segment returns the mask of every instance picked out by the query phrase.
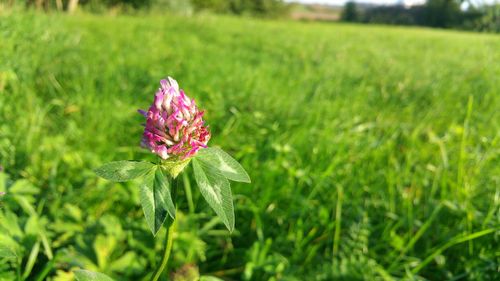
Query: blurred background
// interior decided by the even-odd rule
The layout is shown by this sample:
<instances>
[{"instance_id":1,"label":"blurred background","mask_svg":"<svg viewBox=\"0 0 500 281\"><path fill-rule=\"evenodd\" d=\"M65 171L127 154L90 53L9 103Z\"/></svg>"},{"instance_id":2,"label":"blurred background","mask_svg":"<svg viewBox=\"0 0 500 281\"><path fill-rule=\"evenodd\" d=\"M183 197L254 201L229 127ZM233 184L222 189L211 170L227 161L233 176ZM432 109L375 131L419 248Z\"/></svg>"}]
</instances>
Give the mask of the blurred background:
<instances>
[{"instance_id":1,"label":"blurred background","mask_svg":"<svg viewBox=\"0 0 500 281\"><path fill-rule=\"evenodd\" d=\"M30 8L47 11L65 11L71 14L77 10L100 14L141 13L148 12L165 13L163 12L191 15L202 12L272 18L289 18L297 20L316 21L338 21L398 25L410 25L494 32L500 32L500 3L496 0L370 0L360 1L338 0L1 0L1 9L23 6Z\"/></svg>"},{"instance_id":2,"label":"blurred background","mask_svg":"<svg viewBox=\"0 0 500 281\"><path fill-rule=\"evenodd\" d=\"M236 232L229 233L201 197L189 169L184 175L169 281L193 281L203 274L218 280L499 280L500 272L500 40L500 5L496 2L446 0L410 1L371 0L367 2L248 0L0 0L0 193L0 260L0 280L74 280L73 270L80 268L106 273L117 280L145 280L158 264L164 229L154 241L143 216L136 182L114 183L100 179L91 170L108 161L130 159L152 159L152 155L139 147L143 120L136 109L149 107L160 80L170 74L204 110L213 136L209 145L222 147L242 163L252 178L252 185L232 184L236 214Z\"/></svg>"}]
</instances>

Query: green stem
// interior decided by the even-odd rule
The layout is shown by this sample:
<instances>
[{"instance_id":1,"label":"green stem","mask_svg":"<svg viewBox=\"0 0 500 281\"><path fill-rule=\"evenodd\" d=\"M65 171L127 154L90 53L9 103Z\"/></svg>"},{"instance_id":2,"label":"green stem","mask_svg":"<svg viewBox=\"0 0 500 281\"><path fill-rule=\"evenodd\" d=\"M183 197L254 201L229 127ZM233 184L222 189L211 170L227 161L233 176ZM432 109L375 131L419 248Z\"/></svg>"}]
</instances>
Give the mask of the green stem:
<instances>
[{"instance_id":1,"label":"green stem","mask_svg":"<svg viewBox=\"0 0 500 281\"><path fill-rule=\"evenodd\" d=\"M168 219L170 222L169 226L167 227L165 241L163 254L162 259L160 265L152 276L151 281L158 281L164 270L166 269L171 252L173 243L173 236L176 222L175 219L171 219L170 216ZM176 201L178 184L178 180L174 178L172 181L172 199L175 205Z\"/></svg>"},{"instance_id":2,"label":"green stem","mask_svg":"<svg viewBox=\"0 0 500 281\"><path fill-rule=\"evenodd\" d=\"M341 229L342 210L343 198L343 188L340 184L337 188L337 200L335 216L335 228L333 244L333 258L338 257L340 239Z\"/></svg>"}]
</instances>

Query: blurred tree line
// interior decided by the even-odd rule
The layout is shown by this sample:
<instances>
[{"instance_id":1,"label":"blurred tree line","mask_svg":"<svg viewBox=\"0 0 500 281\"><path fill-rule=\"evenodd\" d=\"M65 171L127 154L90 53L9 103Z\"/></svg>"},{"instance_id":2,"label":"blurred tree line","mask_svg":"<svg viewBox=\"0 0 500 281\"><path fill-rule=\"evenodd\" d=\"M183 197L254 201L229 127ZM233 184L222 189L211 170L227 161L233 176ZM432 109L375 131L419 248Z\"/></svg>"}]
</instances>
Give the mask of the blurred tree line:
<instances>
[{"instance_id":1,"label":"blurred tree line","mask_svg":"<svg viewBox=\"0 0 500 281\"><path fill-rule=\"evenodd\" d=\"M173 12L190 13L194 11L209 11L219 13L228 13L241 15L278 16L288 13L288 6L281 0L0 0L9 6L15 5L44 10L55 10L73 12L79 8L93 12L103 12L110 9L120 10L125 12L139 10L169 10Z\"/></svg>"},{"instance_id":2,"label":"blurred tree line","mask_svg":"<svg viewBox=\"0 0 500 281\"><path fill-rule=\"evenodd\" d=\"M467 2L467 9L461 9L462 4L464 4L464 0L427 0L425 4L407 7L402 5L384 6L367 6L359 5L354 2L347 2L344 7L341 18L343 21L350 22L385 24L408 25L414 25L444 28L456 28L481 31L500 32L500 4L474 6L471 2Z\"/></svg>"},{"instance_id":3,"label":"blurred tree line","mask_svg":"<svg viewBox=\"0 0 500 281\"><path fill-rule=\"evenodd\" d=\"M288 12L288 7L283 1L279 0L190 0L196 10L209 10L217 12L237 14L245 14L262 15L277 16L285 14Z\"/></svg>"}]
</instances>

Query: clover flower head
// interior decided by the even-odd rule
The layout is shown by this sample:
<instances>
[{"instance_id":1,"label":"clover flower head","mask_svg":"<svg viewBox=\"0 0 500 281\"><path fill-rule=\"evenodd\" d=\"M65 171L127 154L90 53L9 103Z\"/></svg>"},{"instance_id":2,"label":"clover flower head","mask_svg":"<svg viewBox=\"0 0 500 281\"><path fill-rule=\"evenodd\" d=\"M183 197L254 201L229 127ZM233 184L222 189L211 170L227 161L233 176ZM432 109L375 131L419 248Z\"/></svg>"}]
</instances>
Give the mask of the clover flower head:
<instances>
[{"instance_id":1,"label":"clover flower head","mask_svg":"<svg viewBox=\"0 0 500 281\"><path fill-rule=\"evenodd\" d=\"M177 81L170 77L160 81L161 86L155 94L154 102L147 111L138 110L146 119L145 127L142 140L141 145L159 156L164 160L170 158L183 160L195 155L200 148L205 148L210 138L210 133L204 123L203 116L204 112L199 110L196 105L194 99L190 99L178 85Z\"/></svg>"}]
</instances>

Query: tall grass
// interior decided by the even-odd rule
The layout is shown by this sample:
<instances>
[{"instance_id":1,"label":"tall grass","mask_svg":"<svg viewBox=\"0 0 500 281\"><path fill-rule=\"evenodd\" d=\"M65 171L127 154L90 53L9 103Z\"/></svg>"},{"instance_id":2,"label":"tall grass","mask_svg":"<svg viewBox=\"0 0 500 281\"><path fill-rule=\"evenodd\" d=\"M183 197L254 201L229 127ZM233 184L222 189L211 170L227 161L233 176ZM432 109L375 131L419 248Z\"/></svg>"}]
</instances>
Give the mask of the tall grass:
<instances>
[{"instance_id":1,"label":"tall grass","mask_svg":"<svg viewBox=\"0 0 500 281\"><path fill-rule=\"evenodd\" d=\"M186 177L178 232L171 265L174 270L188 263L196 263L202 272L232 280L494 280L499 276L500 252L500 36L406 28L268 21L204 15L199 17L158 16L144 17L73 16L14 13L0 17L0 162L11 180L25 179L38 190L29 201L36 213L30 213L15 200L6 200L0 212L0 228L4 230L10 213L17 215L16 223L27 236L10 234L27 248L19 259L10 259L0 266L0 281L28 272L26 276L70 281L70 270L77 267L98 270L122 280L138 280L153 268L158 260L153 253L134 184L114 184L96 179L91 169L109 160L151 157L138 147L142 129L136 108L145 108L151 101L158 80L168 74L176 78L206 111L213 137L210 144L224 147L243 163L254 181L251 186L234 184L237 232L230 236L219 221L208 219L201 211L210 212L192 183ZM30 258L35 242L29 240L29 221L35 215L47 235L46 244ZM48 258L47 248L54 252L54 258ZM34 258L32 269L25 269Z\"/></svg>"}]
</instances>

